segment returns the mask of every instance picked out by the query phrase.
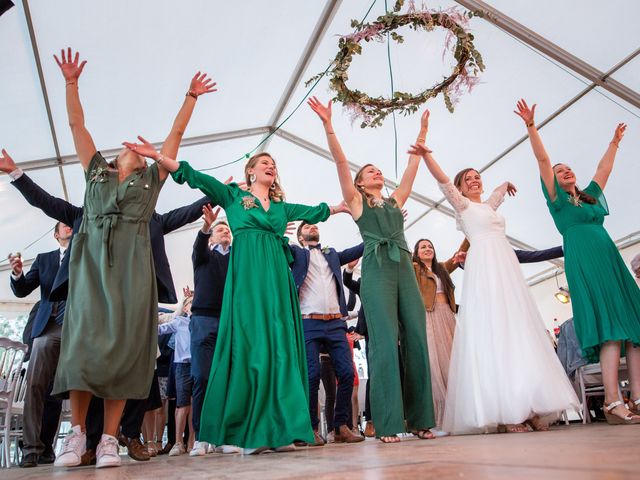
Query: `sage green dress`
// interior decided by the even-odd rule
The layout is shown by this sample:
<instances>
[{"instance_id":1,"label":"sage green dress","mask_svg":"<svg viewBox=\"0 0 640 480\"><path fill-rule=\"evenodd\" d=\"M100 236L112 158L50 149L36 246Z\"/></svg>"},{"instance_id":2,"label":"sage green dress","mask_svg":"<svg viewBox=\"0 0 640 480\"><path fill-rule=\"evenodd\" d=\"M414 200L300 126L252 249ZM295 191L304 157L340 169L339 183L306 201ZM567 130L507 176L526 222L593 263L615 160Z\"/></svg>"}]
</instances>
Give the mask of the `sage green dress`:
<instances>
[{"instance_id":1,"label":"sage green dress","mask_svg":"<svg viewBox=\"0 0 640 480\"><path fill-rule=\"evenodd\" d=\"M424 307L414 271L411 255L404 236L404 218L394 199L386 200L379 206L370 207L363 194L363 212L356 222L364 241L364 250L361 281L361 298L367 321L369 337L367 358L369 367L370 401L373 422L378 436L390 436L401 432L428 429L435 426L434 406L432 396ZM401 380L398 346L401 353L403 365L403 379Z\"/></svg>"},{"instance_id":2,"label":"sage green dress","mask_svg":"<svg viewBox=\"0 0 640 480\"><path fill-rule=\"evenodd\" d=\"M594 180L583 191L597 199L596 205L583 202L578 206L570 202L570 195L561 188L555 179L557 198L552 202L543 182L542 189L550 212L558 231L562 234L566 273L571 299L576 333L585 357L592 363L599 362L600 345L608 341L628 341L640 347L640 291L612 240L603 225L605 216L609 214L607 203L600 186Z\"/></svg>"},{"instance_id":3,"label":"sage green dress","mask_svg":"<svg viewBox=\"0 0 640 480\"><path fill-rule=\"evenodd\" d=\"M217 445L230 444L246 448L279 447L300 440L312 443L314 439L308 412L308 381L304 337L297 292L289 266L293 259L284 232L288 221L304 220L310 223L325 221L331 212L325 203L313 207L272 201L266 212L258 199L235 184L225 185L212 177L196 171L185 162L180 162L180 168L172 174L175 181L199 189L225 210L234 239L224 292L219 331L207 390L202 409L200 439Z\"/></svg>"},{"instance_id":4,"label":"sage green dress","mask_svg":"<svg viewBox=\"0 0 640 480\"><path fill-rule=\"evenodd\" d=\"M156 164L130 175L120 183L117 171L111 169L98 151L91 160L85 175L86 183L83 218L79 231L73 236L69 269L69 287L62 333L61 348L53 392L59 394L74 390L88 391L103 399L144 399L148 397L153 376L157 346L157 292L150 240L149 224L162 184Z\"/></svg>"}]
</instances>

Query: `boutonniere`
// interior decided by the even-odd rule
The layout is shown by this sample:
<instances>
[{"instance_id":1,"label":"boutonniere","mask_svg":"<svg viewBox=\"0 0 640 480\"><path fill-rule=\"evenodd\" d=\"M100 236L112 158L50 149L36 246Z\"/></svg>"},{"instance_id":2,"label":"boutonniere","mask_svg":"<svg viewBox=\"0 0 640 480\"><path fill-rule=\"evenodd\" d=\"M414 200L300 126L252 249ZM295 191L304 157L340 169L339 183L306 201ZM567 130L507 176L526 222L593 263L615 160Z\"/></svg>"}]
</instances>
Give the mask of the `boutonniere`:
<instances>
[{"instance_id":1,"label":"boutonniere","mask_svg":"<svg viewBox=\"0 0 640 480\"><path fill-rule=\"evenodd\" d=\"M246 195L241 198L241 203L245 210L247 210L253 208L257 208L254 197L250 195Z\"/></svg>"},{"instance_id":2,"label":"boutonniere","mask_svg":"<svg viewBox=\"0 0 640 480\"><path fill-rule=\"evenodd\" d=\"M329 253L330 247L326 246L325 246L321 248L321 252L325 255Z\"/></svg>"},{"instance_id":3,"label":"boutonniere","mask_svg":"<svg viewBox=\"0 0 640 480\"><path fill-rule=\"evenodd\" d=\"M106 167L101 167L103 166L95 168L91 171L90 176L90 181L93 182L102 182L106 181L107 174L108 172L108 168Z\"/></svg>"},{"instance_id":4,"label":"boutonniere","mask_svg":"<svg viewBox=\"0 0 640 480\"><path fill-rule=\"evenodd\" d=\"M380 198L374 198L372 201L373 206L379 208L383 208L385 203L384 199Z\"/></svg>"}]
</instances>

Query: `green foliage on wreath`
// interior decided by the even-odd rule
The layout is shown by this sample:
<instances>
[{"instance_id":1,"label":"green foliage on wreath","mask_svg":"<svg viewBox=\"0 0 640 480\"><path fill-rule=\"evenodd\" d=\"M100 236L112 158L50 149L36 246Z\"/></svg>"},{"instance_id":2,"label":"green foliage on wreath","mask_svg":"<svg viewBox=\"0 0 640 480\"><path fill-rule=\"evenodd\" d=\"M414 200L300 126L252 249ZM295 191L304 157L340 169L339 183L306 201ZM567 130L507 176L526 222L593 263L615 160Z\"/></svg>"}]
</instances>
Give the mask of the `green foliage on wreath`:
<instances>
[{"instance_id":1,"label":"green foliage on wreath","mask_svg":"<svg viewBox=\"0 0 640 480\"><path fill-rule=\"evenodd\" d=\"M454 103L448 90L459 77L472 78L485 69L482 57L473 44L474 36L470 33L448 13L435 11L414 11L401 15L396 13L402 8L403 0L398 0L395 5L393 11L379 17L373 23L361 24L356 20L352 21L351 26L356 29L355 33L341 38L338 45L339 50L328 72L330 88L336 93L332 100L342 103L363 118L362 128L380 126L385 118L394 111L407 115L415 113L422 104L442 93L447 109L452 113L454 109ZM354 56L362 54L361 40L369 41L382 39L388 32L391 39L400 44L404 42L404 37L395 31L405 25L416 31L422 30L430 32L439 27L449 30L456 41L452 54L457 62L450 75L437 84L417 94L406 93L399 91L394 92L392 98L372 97L357 89L349 89L346 84L349 77L348 71ZM465 18L481 17L483 12L464 12ZM324 72L313 77L306 82L307 86L321 77Z\"/></svg>"}]
</instances>

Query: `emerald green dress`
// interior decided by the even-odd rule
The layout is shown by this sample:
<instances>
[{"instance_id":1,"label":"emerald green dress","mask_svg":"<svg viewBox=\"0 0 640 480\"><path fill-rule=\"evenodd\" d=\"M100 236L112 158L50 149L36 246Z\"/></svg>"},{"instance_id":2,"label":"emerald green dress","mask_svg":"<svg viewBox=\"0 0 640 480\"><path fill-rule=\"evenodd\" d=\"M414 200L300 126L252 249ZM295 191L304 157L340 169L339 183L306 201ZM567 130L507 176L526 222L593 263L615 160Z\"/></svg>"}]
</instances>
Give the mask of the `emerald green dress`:
<instances>
[{"instance_id":1,"label":"emerald green dress","mask_svg":"<svg viewBox=\"0 0 640 480\"><path fill-rule=\"evenodd\" d=\"M74 233L69 260L69 287L62 333L61 347L53 392L60 395L71 390L88 391L103 399L144 399L148 397L153 376L157 346L157 292L150 240L149 221L154 210L162 184L156 164L132 174L119 183L118 172L110 168L98 151L93 157L85 173L86 183L83 218L79 231Z\"/></svg>"},{"instance_id":2,"label":"emerald green dress","mask_svg":"<svg viewBox=\"0 0 640 480\"><path fill-rule=\"evenodd\" d=\"M552 202L543 182L542 187L550 213L558 230L563 236L566 275L570 292L574 318L575 329L585 357L592 363L599 362L600 345L608 341L628 341L640 347L640 291L613 242L603 225L605 216L609 214L605 197L599 185L593 180L584 191L598 200L595 205L584 202L577 206L570 202L570 195L562 189L555 179L556 200Z\"/></svg>"},{"instance_id":3,"label":"emerald green dress","mask_svg":"<svg viewBox=\"0 0 640 480\"><path fill-rule=\"evenodd\" d=\"M289 266L293 259L284 232L288 221L304 220L310 223L325 221L331 212L325 203L315 207L272 201L268 211L264 210L259 200L249 192L241 190L235 183L225 185L212 177L196 171L185 162L180 162L180 168L172 174L175 181L199 189L225 210L234 239L224 292L219 331L207 390L202 409L200 439L218 445L229 444L249 448L285 446L298 439L312 444L314 440L308 410L308 383L304 337L297 292Z\"/></svg>"}]
</instances>

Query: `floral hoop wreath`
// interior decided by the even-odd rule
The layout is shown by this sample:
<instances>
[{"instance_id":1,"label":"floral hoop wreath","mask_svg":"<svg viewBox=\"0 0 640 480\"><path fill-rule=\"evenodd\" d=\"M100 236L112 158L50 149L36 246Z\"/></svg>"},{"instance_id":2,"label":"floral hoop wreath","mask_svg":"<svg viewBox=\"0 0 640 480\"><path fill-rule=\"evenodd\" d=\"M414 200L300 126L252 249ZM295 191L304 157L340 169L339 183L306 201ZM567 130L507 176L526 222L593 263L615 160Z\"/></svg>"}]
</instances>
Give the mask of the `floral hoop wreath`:
<instances>
[{"instance_id":1,"label":"floral hoop wreath","mask_svg":"<svg viewBox=\"0 0 640 480\"><path fill-rule=\"evenodd\" d=\"M330 89L336 92L333 100L341 102L351 113L353 119L362 119L361 128L380 126L385 118L394 111L407 115L416 112L420 105L442 93L447 108L451 113L464 90L471 91L479 81L477 74L485 69L481 54L476 49L473 43L474 37L468 30L468 23L471 18L484 15L480 12L461 12L454 7L444 10L426 10L416 11L412 1L406 14L397 14L403 4L403 0L398 0L392 12L377 18L375 22L368 24L361 24L356 20L352 20L352 27L356 28L356 32L339 38L339 50L328 72ZM347 87L348 70L354 56L362 53L362 40L368 42L373 40L383 42L390 31L390 38L401 44L405 39L394 30L407 25L416 31L421 29L429 32L438 27L448 30L443 55L450 49L457 62L451 74L438 84L417 94L406 93L397 91L393 93L393 98L373 97L357 89L352 90ZM307 81L306 86L315 81L325 73L321 73ZM452 48L454 38L456 41Z\"/></svg>"}]
</instances>

